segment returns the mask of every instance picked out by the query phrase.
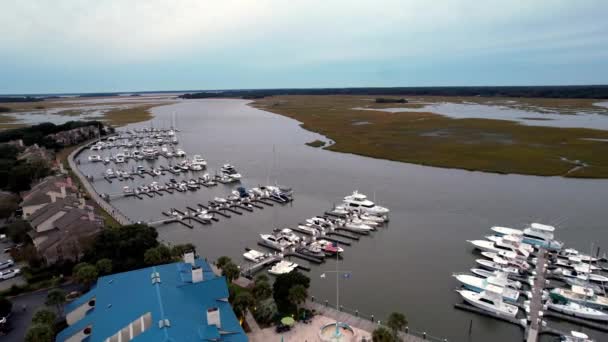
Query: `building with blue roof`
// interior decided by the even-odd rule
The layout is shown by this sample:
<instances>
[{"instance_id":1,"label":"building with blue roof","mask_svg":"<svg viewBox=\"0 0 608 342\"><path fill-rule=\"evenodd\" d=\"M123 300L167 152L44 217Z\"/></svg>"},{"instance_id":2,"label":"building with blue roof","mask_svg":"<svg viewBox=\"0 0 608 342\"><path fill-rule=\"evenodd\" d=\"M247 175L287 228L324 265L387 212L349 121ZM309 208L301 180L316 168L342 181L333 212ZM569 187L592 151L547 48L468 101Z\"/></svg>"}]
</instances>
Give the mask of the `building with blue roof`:
<instances>
[{"instance_id":1,"label":"building with blue roof","mask_svg":"<svg viewBox=\"0 0 608 342\"><path fill-rule=\"evenodd\" d=\"M101 277L90 291L67 305L65 310L68 327L58 334L56 340L62 342L77 342L81 341L94 342L159 341L173 342L206 341L218 341L237 342L249 341L228 301L229 293L225 278L216 276L207 262L197 257L192 253L186 253L183 262L162 265Z\"/></svg>"}]
</instances>

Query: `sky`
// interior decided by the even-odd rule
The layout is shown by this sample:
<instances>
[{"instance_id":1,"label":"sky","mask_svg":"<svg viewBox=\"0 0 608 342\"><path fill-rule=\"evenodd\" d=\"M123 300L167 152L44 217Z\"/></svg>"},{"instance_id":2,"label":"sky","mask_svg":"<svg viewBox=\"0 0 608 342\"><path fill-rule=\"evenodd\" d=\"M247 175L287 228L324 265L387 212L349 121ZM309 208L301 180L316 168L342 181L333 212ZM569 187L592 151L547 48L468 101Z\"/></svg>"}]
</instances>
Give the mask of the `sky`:
<instances>
[{"instance_id":1,"label":"sky","mask_svg":"<svg viewBox=\"0 0 608 342\"><path fill-rule=\"evenodd\" d=\"M346 0L252 0L248 1L218 0L34 0L14 1L2 1L0 16L0 94L93 92L209 89L424 86L608 84L608 1L604 0L442 0L382 0L368 1Z\"/></svg>"}]
</instances>

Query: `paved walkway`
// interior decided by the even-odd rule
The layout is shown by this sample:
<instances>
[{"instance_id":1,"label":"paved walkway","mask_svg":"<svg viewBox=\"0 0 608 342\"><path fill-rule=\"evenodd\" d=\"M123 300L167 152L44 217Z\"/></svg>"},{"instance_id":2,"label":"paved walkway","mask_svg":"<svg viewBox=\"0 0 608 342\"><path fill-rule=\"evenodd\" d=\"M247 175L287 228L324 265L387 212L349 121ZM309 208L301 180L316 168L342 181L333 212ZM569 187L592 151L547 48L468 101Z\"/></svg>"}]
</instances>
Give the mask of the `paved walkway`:
<instances>
[{"instance_id":1,"label":"paved walkway","mask_svg":"<svg viewBox=\"0 0 608 342\"><path fill-rule=\"evenodd\" d=\"M92 144L96 143L100 139L96 139L74 150L68 157L68 163L71 169L74 173L80 180L84 187L94 201L104 210L119 223L122 225L128 225L133 223L133 221L123 214L117 209L111 205L100 196L86 177L79 169L75 162L75 158L83 149L87 148Z\"/></svg>"}]
</instances>

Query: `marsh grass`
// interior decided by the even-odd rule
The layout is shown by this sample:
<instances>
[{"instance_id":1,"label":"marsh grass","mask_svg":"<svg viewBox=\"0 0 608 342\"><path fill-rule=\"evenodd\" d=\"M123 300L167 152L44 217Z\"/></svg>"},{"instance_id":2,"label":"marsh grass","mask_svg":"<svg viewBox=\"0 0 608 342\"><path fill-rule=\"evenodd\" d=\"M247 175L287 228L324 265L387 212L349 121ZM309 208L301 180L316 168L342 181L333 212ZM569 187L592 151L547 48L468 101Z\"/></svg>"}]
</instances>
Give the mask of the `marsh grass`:
<instances>
[{"instance_id":1,"label":"marsh grass","mask_svg":"<svg viewBox=\"0 0 608 342\"><path fill-rule=\"evenodd\" d=\"M335 141L333 145L326 148L334 151L352 153L378 158L434 166L500 173L512 173L533 175L599 178L608 178L608 143L586 139L608 139L608 131L586 129L527 126L510 121L485 119L454 119L432 113L409 112L391 113L380 111L364 111L351 109L361 105L365 96L277 96L257 100L250 105L299 120L305 129L319 133ZM508 103L514 106L552 106L552 110L562 110L566 113L599 108L592 105L596 100L526 99L518 103ZM426 102L455 101L469 102L478 101L497 101L497 99L418 97ZM572 160L581 160L590 166L569 173L573 164L562 161L562 157ZM353 125L349 122L367 121L370 125ZM509 97L508 101L519 101ZM442 134L432 134L440 130Z\"/></svg>"}]
</instances>

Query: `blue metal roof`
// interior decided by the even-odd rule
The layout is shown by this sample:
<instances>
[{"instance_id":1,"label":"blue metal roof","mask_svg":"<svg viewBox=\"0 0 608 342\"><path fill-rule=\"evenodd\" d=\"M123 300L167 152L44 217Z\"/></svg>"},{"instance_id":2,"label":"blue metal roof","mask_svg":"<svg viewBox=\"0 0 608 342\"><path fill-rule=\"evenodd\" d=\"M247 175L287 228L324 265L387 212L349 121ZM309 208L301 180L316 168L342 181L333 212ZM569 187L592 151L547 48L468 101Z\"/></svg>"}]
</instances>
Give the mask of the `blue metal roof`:
<instances>
[{"instance_id":1,"label":"blue metal roof","mask_svg":"<svg viewBox=\"0 0 608 342\"><path fill-rule=\"evenodd\" d=\"M89 324L93 325L90 342L103 341L146 313L151 312L152 323L150 328L132 340L137 341L229 341L239 342L248 340L227 300L229 294L225 278L215 276L209 265L203 259L197 258L195 264L203 269L204 281L197 283L191 283L191 265L182 262L158 266L111 275L99 278L96 288L67 306L66 313L95 296L97 305L82 320L62 331L57 337L57 341L63 341ZM221 329L207 325L207 312L208 308L219 308L221 321ZM169 320L171 326L160 328L158 322L163 319ZM161 279L159 283L152 284L152 276L157 271Z\"/></svg>"}]
</instances>

